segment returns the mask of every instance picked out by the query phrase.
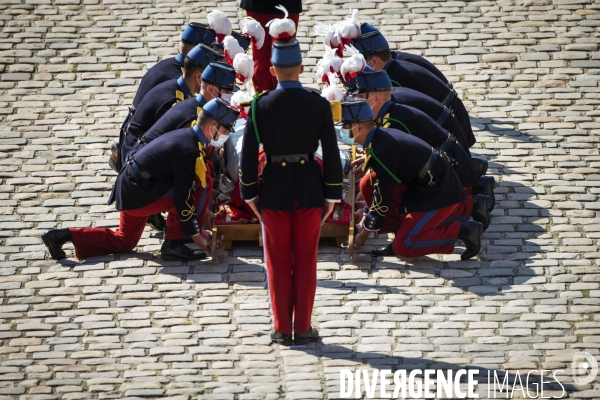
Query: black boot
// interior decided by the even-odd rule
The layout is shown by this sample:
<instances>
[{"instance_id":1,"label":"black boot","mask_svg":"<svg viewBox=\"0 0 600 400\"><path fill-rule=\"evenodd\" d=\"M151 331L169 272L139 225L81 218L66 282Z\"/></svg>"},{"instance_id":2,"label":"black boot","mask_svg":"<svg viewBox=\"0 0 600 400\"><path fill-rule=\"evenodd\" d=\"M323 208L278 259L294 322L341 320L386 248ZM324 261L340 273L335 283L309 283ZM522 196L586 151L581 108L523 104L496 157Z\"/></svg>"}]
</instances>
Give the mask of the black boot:
<instances>
[{"instance_id":1,"label":"black boot","mask_svg":"<svg viewBox=\"0 0 600 400\"><path fill-rule=\"evenodd\" d=\"M495 199L494 190L496 185L495 178L491 176L485 176L481 178L480 183L473 185L472 194L473 195L479 194L483 194L489 196L491 201L489 210L490 212L494 209L495 205Z\"/></svg>"},{"instance_id":2,"label":"black boot","mask_svg":"<svg viewBox=\"0 0 600 400\"><path fill-rule=\"evenodd\" d=\"M59 260L67 257L61 246L68 242L72 242L73 240L69 228L64 228L62 229L53 229L45 232L41 237L43 242L48 249L50 254L53 259Z\"/></svg>"},{"instance_id":3,"label":"black boot","mask_svg":"<svg viewBox=\"0 0 600 400\"><path fill-rule=\"evenodd\" d=\"M160 232L164 231L166 226L166 222L162 214L158 213L159 214L155 214L148 217L147 224L153 229Z\"/></svg>"},{"instance_id":4,"label":"black boot","mask_svg":"<svg viewBox=\"0 0 600 400\"><path fill-rule=\"evenodd\" d=\"M295 333L294 336L294 345L304 345L308 343L315 342L316 342L320 339L319 334L317 330L313 328L312 327L309 331L301 333Z\"/></svg>"},{"instance_id":5,"label":"black boot","mask_svg":"<svg viewBox=\"0 0 600 400\"><path fill-rule=\"evenodd\" d=\"M163 244L161 248L161 259L168 261L192 261L205 259L207 257L205 252L201 251L196 251L191 249L184 244L177 240L165 239Z\"/></svg>"},{"instance_id":6,"label":"black boot","mask_svg":"<svg viewBox=\"0 0 600 400\"><path fill-rule=\"evenodd\" d=\"M461 227L458 238L464 242L466 249L461 256L461 260L467 260L473 257L477 256L480 251L481 247L481 236L483 232L483 226L481 222L472 221L468 221L466 227Z\"/></svg>"},{"instance_id":7,"label":"black boot","mask_svg":"<svg viewBox=\"0 0 600 400\"><path fill-rule=\"evenodd\" d=\"M488 227L490 222L489 208L491 200L490 197L482 194L478 194L473 196L473 207L471 215L474 220L483 224L483 228L484 232Z\"/></svg>"},{"instance_id":8,"label":"black boot","mask_svg":"<svg viewBox=\"0 0 600 400\"><path fill-rule=\"evenodd\" d=\"M380 247L372 249L371 255L376 257L381 256L393 256L397 255L393 252L392 245L391 243L384 247Z\"/></svg>"},{"instance_id":9,"label":"black boot","mask_svg":"<svg viewBox=\"0 0 600 400\"><path fill-rule=\"evenodd\" d=\"M488 167L488 161L485 159L480 158L476 157L472 157L471 160L474 169L478 177L479 176L483 176L486 174Z\"/></svg>"},{"instance_id":10,"label":"black boot","mask_svg":"<svg viewBox=\"0 0 600 400\"><path fill-rule=\"evenodd\" d=\"M292 334L283 334L275 330L272 330L270 334L271 339L273 343L276 343L285 346L290 346L292 343Z\"/></svg>"}]
</instances>

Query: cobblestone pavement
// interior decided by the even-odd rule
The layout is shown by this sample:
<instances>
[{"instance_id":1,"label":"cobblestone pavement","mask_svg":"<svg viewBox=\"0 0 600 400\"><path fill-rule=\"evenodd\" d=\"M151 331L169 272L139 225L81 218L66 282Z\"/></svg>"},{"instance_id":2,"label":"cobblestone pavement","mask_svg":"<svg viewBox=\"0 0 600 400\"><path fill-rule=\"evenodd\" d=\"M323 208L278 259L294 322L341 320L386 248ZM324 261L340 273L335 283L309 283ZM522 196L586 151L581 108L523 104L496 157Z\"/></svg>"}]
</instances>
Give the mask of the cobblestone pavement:
<instances>
[{"instance_id":1,"label":"cobblestone pavement","mask_svg":"<svg viewBox=\"0 0 600 400\"><path fill-rule=\"evenodd\" d=\"M39 235L50 227L117 227L119 214L105 204L115 175L107 166L108 150L145 70L164 56L173 56L182 27L190 21L205 21L206 12L217 5L237 23L242 14L236 2L132 0L0 0L0 341L0 399L170 398L175 399L327 399L339 397L339 369L360 367L397 369L478 366L482 370L562 369L561 382L570 382L572 354L583 349L598 357L600 345L600 216L600 156L597 149L600 132L600 0L446 1L442 2L306 0L299 31L307 68L303 83L314 83L312 71L321 50L310 29L316 20L331 21L347 16L349 6L360 8L361 20L378 24L396 48L421 54L436 64L456 86L471 114L478 141L473 151L490 159L490 171L497 177L497 207L479 260L461 262L458 254L403 261L391 258L370 262L350 262L342 250L326 245L320 247L319 284L313 320L324 338L320 344L298 349L271 345L268 334L272 322L260 248L239 248L221 254L219 264L163 262L156 256L161 240L147 229L135 253L95 258L80 264L73 258L58 263L49 259ZM600 379L595 384L571 386L569 398L600 398ZM367 243L371 245L388 240L380 237ZM545 394L559 396L560 389Z\"/></svg>"}]
</instances>

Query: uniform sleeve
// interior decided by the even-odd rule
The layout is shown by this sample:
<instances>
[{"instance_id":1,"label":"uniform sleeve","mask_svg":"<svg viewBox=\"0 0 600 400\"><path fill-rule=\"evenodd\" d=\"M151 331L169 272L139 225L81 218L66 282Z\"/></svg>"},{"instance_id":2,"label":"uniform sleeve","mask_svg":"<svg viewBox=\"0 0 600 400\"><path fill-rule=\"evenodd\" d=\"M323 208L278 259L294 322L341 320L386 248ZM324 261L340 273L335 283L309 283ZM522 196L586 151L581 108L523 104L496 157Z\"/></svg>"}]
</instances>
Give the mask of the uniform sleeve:
<instances>
[{"instance_id":1,"label":"uniform sleeve","mask_svg":"<svg viewBox=\"0 0 600 400\"><path fill-rule=\"evenodd\" d=\"M174 186L174 202L181 225L183 233L188 236L192 236L200 233L200 228L198 222L198 211L195 207L195 193L196 189L195 170L195 163L199 153L186 152L173 158L174 162L173 166Z\"/></svg>"},{"instance_id":2,"label":"uniform sleeve","mask_svg":"<svg viewBox=\"0 0 600 400\"><path fill-rule=\"evenodd\" d=\"M245 200L249 200L255 198L258 194L258 158L259 144L254 129L254 125L252 120L254 116L255 111L254 106L248 116L243 136L242 150L240 156L240 169L239 174L241 197Z\"/></svg>"},{"instance_id":3,"label":"uniform sleeve","mask_svg":"<svg viewBox=\"0 0 600 400\"><path fill-rule=\"evenodd\" d=\"M368 230L373 231L379 230L382 227L390 206L392 206L392 199L395 182L393 178L382 169L378 168L376 170L378 180L373 186L374 193L372 203L364 223L364 227Z\"/></svg>"},{"instance_id":4,"label":"uniform sleeve","mask_svg":"<svg viewBox=\"0 0 600 400\"><path fill-rule=\"evenodd\" d=\"M330 200L342 198L342 184L343 174L337 140L330 107L328 106L323 114L323 119L321 122L321 133L320 138L322 147L324 183L323 193L325 198Z\"/></svg>"}]
</instances>

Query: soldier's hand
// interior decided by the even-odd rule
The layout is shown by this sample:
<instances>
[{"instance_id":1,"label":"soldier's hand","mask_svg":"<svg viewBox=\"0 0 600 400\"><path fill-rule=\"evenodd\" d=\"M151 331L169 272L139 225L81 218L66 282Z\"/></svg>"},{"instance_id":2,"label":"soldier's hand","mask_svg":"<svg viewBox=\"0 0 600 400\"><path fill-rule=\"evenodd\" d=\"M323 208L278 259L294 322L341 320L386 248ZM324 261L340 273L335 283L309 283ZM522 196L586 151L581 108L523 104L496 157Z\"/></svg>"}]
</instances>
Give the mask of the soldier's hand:
<instances>
[{"instance_id":1,"label":"soldier's hand","mask_svg":"<svg viewBox=\"0 0 600 400\"><path fill-rule=\"evenodd\" d=\"M352 165L353 171L356 171L357 169L361 168L365 161L365 157L363 156L358 156L355 161L353 161L351 165Z\"/></svg>"},{"instance_id":2,"label":"soldier's hand","mask_svg":"<svg viewBox=\"0 0 600 400\"><path fill-rule=\"evenodd\" d=\"M247 203L254 213L258 219L259 223L262 223L262 219L256 203L256 199L254 199L252 200L247 202Z\"/></svg>"},{"instance_id":3,"label":"soldier's hand","mask_svg":"<svg viewBox=\"0 0 600 400\"><path fill-rule=\"evenodd\" d=\"M336 203L331 202L327 202L325 207L324 214L324 215L322 219L322 225L324 224L327 218L329 218L329 217L333 211Z\"/></svg>"},{"instance_id":4,"label":"soldier's hand","mask_svg":"<svg viewBox=\"0 0 600 400\"><path fill-rule=\"evenodd\" d=\"M209 254L211 253L210 244L210 240L208 240L200 234L198 234L191 237L196 245L197 245L203 250Z\"/></svg>"},{"instance_id":5,"label":"soldier's hand","mask_svg":"<svg viewBox=\"0 0 600 400\"><path fill-rule=\"evenodd\" d=\"M214 221L216 217L216 214L209 210L207 210L206 213L205 218L205 222L211 231L214 225Z\"/></svg>"},{"instance_id":6,"label":"soldier's hand","mask_svg":"<svg viewBox=\"0 0 600 400\"><path fill-rule=\"evenodd\" d=\"M369 236L371 232L365 229L363 224L361 223L356 226L356 232L359 232L355 235L354 242L354 246L355 250L358 250L364 243Z\"/></svg>"}]
</instances>

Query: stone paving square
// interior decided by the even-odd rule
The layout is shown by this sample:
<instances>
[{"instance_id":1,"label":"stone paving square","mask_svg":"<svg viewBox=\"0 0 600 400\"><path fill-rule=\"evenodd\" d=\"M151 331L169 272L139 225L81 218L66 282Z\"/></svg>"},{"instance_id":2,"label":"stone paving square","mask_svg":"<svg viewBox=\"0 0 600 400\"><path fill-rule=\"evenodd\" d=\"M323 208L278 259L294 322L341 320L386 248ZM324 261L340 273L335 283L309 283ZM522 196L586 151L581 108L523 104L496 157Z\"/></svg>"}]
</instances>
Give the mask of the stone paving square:
<instances>
[{"instance_id":1,"label":"stone paving square","mask_svg":"<svg viewBox=\"0 0 600 400\"><path fill-rule=\"evenodd\" d=\"M311 27L318 21L335 21L349 16L349 7L360 8L360 20L377 25L395 48L425 56L444 72L461 96L470 113L477 140L473 153L490 159L490 173L497 179L497 205L479 259L463 262L457 254L411 260L385 259L351 262L342 250L325 244L319 248L318 289L313 319L323 341L303 349L270 345L271 316L261 249L242 246L221 254L218 264L163 262L158 256L161 240L148 227L136 252L77 261L67 247L68 260L51 261L39 235L55 227L117 227L119 213L105 204L116 175L107 165L110 144L116 137L141 77L157 61L175 54L181 30L191 21L206 22L206 14L216 7L228 14L236 29L244 14L237 1L135 0L0 0L0 399L40 400L113 399L231 400L340 398L340 370L458 369L476 366L482 375L496 371L563 370L556 376L568 389L565 398L600 399L600 377L587 384L574 384L571 372L574 354L583 351L600 360L600 150L600 0L502 0L498 1L306 0L298 31L306 69L302 83L316 87L313 70L323 50ZM561 388L554 383L543 395L561 396ZM388 239L370 239L365 250ZM486 385L479 386L480 398L487 398Z\"/></svg>"}]
</instances>

